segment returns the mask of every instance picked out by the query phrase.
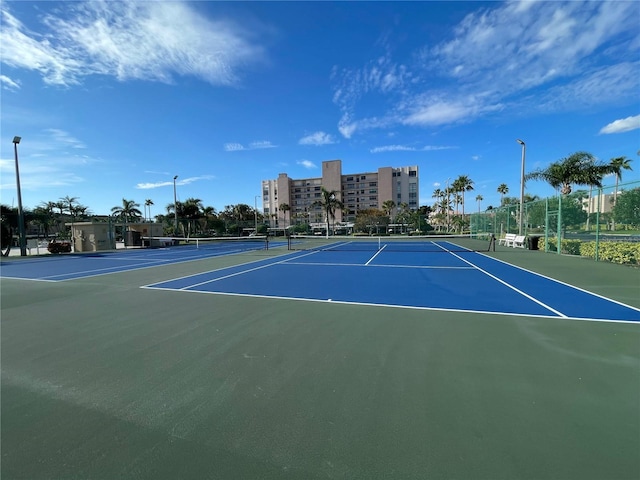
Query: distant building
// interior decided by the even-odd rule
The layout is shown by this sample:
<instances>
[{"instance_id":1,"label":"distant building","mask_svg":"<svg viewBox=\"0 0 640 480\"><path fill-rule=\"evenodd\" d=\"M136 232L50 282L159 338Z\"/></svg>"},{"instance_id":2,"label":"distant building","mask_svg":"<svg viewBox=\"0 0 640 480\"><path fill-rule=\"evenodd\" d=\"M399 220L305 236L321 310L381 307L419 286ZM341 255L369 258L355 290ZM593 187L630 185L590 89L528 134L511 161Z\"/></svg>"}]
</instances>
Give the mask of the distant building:
<instances>
[{"instance_id":1,"label":"distant building","mask_svg":"<svg viewBox=\"0 0 640 480\"><path fill-rule=\"evenodd\" d=\"M284 226L300 223L320 224L326 221L321 207L313 206L313 203L321 199L321 188L337 192L337 197L346 207L342 210L336 210L335 223L349 223L354 221L358 212L367 209L382 209L384 201L393 200L397 206L405 202L411 210L417 210L419 206L419 185L418 166L392 167L382 167L373 172L342 174L342 160L331 160L322 162L322 176L302 179L290 179L286 173L280 173L276 180L262 180L263 204L263 211L266 218L270 220L271 225ZM287 204L291 210L285 212L280 209L281 204Z\"/></svg>"},{"instance_id":2,"label":"distant building","mask_svg":"<svg viewBox=\"0 0 640 480\"><path fill-rule=\"evenodd\" d=\"M583 209L590 214L598 212L601 213L610 213L613 209L614 203L617 196L615 193L611 193L607 194L603 194L595 195L589 198L582 199ZM621 190L618 195L622 193Z\"/></svg>"}]
</instances>

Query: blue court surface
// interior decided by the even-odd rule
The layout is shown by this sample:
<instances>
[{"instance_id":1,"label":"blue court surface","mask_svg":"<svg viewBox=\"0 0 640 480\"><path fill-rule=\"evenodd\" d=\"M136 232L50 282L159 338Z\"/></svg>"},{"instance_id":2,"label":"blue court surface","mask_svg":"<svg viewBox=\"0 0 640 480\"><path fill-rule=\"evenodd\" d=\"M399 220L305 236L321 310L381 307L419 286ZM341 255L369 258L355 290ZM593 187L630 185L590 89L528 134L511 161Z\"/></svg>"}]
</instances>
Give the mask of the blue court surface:
<instances>
[{"instance_id":1,"label":"blue court surface","mask_svg":"<svg viewBox=\"0 0 640 480\"><path fill-rule=\"evenodd\" d=\"M0 278L10 278L46 281L62 281L160 266L169 265L209 258L244 253L265 248L261 243L248 240L244 242L221 242L214 245L198 245L195 241L187 245L162 248L119 250L115 252L103 252L63 255L54 255L17 261L2 262L0 270ZM272 242L273 247L282 246L285 242Z\"/></svg>"},{"instance_id":2,"label":"blue court surface","mask_svg":"<svg viewBox=\"0 0 640 480\"><path fill-rule=\"evenodd\" d=\"M387 251L383 250L373 251L330 250L298 252L150 285L143 288L215 294L237 295L397 307L527 316L539 316L590 320L640 322L640 309L626 305L508 264L477 252L449 252L443 253Z\"/></svg>"},{"instance_id":3,"label":"blue court surface","mask_svg":"<svg viewBox=\"0 0 640 480\"><path fill-rule=\"evenodd\" d=\"M506 263L478 252L467 250L448 250L446 245L433 245L428 248L382 248L378 245L357 244L352 249L336 244L325 249L293 252L275 257L262 258L238 265L141 287L150 289L275 298L422 309L593 320L639 322L640 309L591 293ZM2 263L1 277L45 281L62 281L195 261L202 259L248 252L257 248L254 242L198 248L194 245L166 248L133 250L90 254L55 256ZM272 242L272 248L283 247L284 242Z\"/></svg>"}]
</instances>

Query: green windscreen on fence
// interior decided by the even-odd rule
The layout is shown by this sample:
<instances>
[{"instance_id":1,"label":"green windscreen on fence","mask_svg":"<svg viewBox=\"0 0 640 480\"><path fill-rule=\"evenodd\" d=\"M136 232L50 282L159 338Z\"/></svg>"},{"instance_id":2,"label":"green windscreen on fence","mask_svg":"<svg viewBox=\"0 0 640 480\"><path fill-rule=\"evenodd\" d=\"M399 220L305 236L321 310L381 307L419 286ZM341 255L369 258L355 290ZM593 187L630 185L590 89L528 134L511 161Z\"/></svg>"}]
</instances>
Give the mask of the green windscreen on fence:
<instances>
[{"instance_id":1,"label":"green windscreen on fence","mask_svg":"<svg viewBox=\"0 0 640 480\"><path fill-rule=\"evenodd\" d=\"M571 254L628 264L640 264L640 182L630 182L598 188L576 189L570 194L525 203L523 209L523 222L520 226L520 204L511 204L470 215L470 230L472 234L494 234L498 239L509 233L522 234L534 240L533 244L539 249L560 254Z\"/></svg>"}]
</instances>

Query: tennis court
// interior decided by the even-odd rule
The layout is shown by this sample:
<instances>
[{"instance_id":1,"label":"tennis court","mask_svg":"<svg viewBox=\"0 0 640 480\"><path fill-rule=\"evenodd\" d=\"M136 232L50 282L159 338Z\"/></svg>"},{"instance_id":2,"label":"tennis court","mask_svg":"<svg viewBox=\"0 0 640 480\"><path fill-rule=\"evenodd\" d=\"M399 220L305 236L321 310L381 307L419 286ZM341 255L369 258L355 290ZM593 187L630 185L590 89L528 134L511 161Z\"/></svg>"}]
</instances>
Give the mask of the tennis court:
<instances>
[{"instance_id":1,"label":"tennis court","mask_svg":"<svg viewBox=\"0 0 640 480\"><path fill-rule=\"evenodd\" d=\"M640 476L640 392L637 381L640 370L640 275L637 269L506 247L486 252L486 244L463 240L417 242L386 239L336 240L302 239L270 242L268 250L260 247L180 245L176 247L9 260L2 261L2 478L599 478L626 479Z\"/></svg>"}]
</instances>

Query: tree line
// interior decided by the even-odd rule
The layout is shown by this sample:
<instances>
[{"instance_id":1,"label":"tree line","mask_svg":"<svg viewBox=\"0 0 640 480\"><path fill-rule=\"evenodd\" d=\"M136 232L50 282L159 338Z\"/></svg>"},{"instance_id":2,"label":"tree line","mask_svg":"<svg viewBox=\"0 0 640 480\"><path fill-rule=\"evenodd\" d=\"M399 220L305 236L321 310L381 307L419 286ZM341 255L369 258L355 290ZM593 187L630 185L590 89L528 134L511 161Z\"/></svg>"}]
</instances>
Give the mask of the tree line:
<instances>
[{"instance_id":1,"label":"tree line","mask_svg":"<svg viewBox=\"0 0 640 480\"><path fill-rule=\"evenodd\" d=\"M143 205L144 213L140 210L141 204L129 199L122 198L122 204L112 207L110 216L94 215L87 206L80 203L78 197L66 196L54 201L43 202L32 210L23 210L27 232L34 232L43 237L54 235L64 238L70 234L65 224L82 221L111 221L125 225L153 218L155 222L162 224L164 234L177 236L210 235L241 235L252 227L258 226L258 233L266 233L271 219L247 204L227 205L220 213L213 207L204 205L201 199L191 198L166 205L164 213L151 216L152 199L145 199ZM411 210L406 203L397 204L391 200L384 201L381 209L370 209L359 211L354 222L355 231L364 233L385 232L390 224L401 224L412 230L422 232L435 229L442 231L463 230L468 227L468 216L465 212L466 194L474 190L474 182L466 175L461 175L443 189L437 188L431 196L436 200L432 206L422 206L416 210ZM525 181L536 180L545 181L563 195L571 194L573 186L586 186L592 189L601 187L604 176L615 175L616 193L624 170L632 170L631 160L624 156L601 162L588 152L579 151L552 163L546 168L532 171L525 176ZM339 199L339 192L322 189L322 196L314 205L322 210L327 232L331 231L330 221L335 222L335 210L345 210L345 206ZM2 248L6 248L18 229L18 213L16 208L0 204L0 217L2 232ZM500 206L518 203L519 199L507 196L509 189L505 183L498 185L497 191L500 195ZM309 231L310 223L308 216L305 223L299 217L292 229ZM286 214L290 211L289 204L283 203L278 208ZM475 198L480 212L483 197L478 194ZM526 196L525 201L529 202L538 199L534 196ZM614 202L618 202L618 195L614 195Z\"/></svg>"}]
</instances>

